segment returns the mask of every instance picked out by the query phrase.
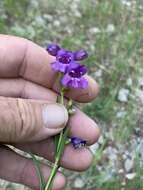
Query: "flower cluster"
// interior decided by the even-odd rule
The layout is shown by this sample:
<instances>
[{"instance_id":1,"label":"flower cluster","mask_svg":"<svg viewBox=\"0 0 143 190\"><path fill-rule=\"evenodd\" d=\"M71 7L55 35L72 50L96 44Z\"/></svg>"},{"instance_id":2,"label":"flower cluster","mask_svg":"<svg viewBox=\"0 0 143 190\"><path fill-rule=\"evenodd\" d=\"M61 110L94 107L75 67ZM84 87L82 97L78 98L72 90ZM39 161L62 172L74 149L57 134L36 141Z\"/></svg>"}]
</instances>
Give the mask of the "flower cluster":
<instances>
[{"instance_id":1,"label":"flower cluster","mask_svg":"<svg viewBox=\"0 0 143 190\"><path fill-rule=\"evenodd\" d=\"M56 44L50 44L47 46L47 50L49 54L56 57L56 61L52 63L52 68L57 71L61 72L63 75L62 81L61 81L63 86L67 88L67 87L80 88L87 88L88 84L87 80L84 77L84 76L87 72L87 70L86 66L79 64L79 61L81 61L88 57L88 56L87 52L83 49L81 49L78 51L74 52L67 50L64 49L60 47Z\"/></svg>"}]
</instances>

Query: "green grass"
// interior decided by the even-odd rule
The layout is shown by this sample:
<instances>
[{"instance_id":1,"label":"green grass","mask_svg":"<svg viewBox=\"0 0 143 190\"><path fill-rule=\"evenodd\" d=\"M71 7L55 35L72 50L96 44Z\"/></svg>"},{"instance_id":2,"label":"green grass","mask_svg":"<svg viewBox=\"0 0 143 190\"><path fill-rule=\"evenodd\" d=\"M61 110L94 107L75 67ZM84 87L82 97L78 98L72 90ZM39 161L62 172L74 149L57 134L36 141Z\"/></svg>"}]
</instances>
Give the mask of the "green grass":
<instances>
[{"instance_id":1,"label":"green grass","mask_svg":"<svg viewBox=\"0 0 143 190\"><path fill-rule=\"evenodd\" d=\"M143 40L142 36L143 32L143 9L140 7L143 5L142 1L136 0L130 7L122 4L120 0L102 0L92 1L82 0L75 2L71 0L63 1L65 0L48 0L32 1L34 4L27 0L20 1L12 0L4 0L0 2L0 11L1 15L0 22L0 33L22 36L32 40L43 46L48 42L52 41L60 43L64 47L70 49L75 50L81 47L85 47L89 51L90 55L88 59L85 63L89 66L90 74L97 80L100 85L100 93L96 100L92 103L88 103L84 108L85 112L89 114L92 118L97 120L102 126L102 131L104 139L106 143L105 146L100 146L96 154L95 162L91 168L83 174L83 178L91 184L84 189L97 190L121 190L122 188L126 190L142 190L143 188L141 177L143 174L143 168L140 167L140 159L137 159L135 163L134 170L137 174L137 177L130 181L126 181L126 185L122 187L122 183L126 180L124 176L119 175L116 171L111 174L113 175L109 175L110 167L110 162L104 162L104 149L108 148L108 144L111 140L110 137L106 137L106 133L113 131L113 137L112 142L116 148L119 143L122 147L126 147L127 142L131 141L136 125L137 116L139 112L138 103L135 96L135 90L138 86L138 80L140 69L143 63L143 48L142 44ZM121 88L126 88L130 90L129 99L127 103L122 103L117 100L118 93ZM118 118L117 113L122 110L126 112L125 116ZM128 77L132 79L132 85L128 87L127 82ZM102 76L96 78L96 71L100 71L102 72ZM114 28L114 30L109 32L107 29L111 24ZM97 169L96 165L101 165L103 168L101 172ZM98 28L99 32L94 32L91 28ZM13 185L10 189L14 189Z\"/></svg>"}]
</instances>

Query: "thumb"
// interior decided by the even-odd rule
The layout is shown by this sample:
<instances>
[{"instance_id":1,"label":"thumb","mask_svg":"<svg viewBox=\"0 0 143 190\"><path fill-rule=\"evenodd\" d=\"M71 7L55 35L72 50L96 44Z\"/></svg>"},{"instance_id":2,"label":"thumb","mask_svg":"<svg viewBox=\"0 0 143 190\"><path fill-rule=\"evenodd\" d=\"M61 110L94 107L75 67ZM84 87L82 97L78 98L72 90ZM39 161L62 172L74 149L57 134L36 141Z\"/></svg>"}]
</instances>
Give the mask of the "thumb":
<instances>
[{"instance_id":1,"label":"thumb","mask_svg":"<svg viewBox=\"0 0 143 190\"><path fill-rule=\"evenodd\" d=\"M63 105L43 102L43 101L34 100L22 99L0 97L0 142L8 142L6 143L14 142L24 142L31 141L42 140L50 136L54 135L58 133L63 129L66 124L68 120L68 114L66 109Z\"/></svg>"}]
</instances>

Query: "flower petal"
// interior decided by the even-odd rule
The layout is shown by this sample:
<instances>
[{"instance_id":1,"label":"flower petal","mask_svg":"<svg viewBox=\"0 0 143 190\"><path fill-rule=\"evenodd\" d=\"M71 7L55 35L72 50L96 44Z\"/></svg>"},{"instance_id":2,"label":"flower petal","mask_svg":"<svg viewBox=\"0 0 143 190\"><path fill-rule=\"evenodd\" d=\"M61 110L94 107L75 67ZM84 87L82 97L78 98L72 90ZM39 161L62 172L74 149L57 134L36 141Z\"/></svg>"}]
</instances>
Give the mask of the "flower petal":
<instances>
[{"instance_id":1,"label":"flower petal","mask_svg":"<svg viewBox=\"0 0 143 190\"><path fill-rule=\"evenodd\" d=\"M61 49L60 51L59 49L57 56L56 57L57 61L58 61L64 64L65 62L65 64L69 64L70 62L74 60L74 56L72 52L70 51L64 50L66 49Z\"/></svg>"},{"instance_id":2,"label":"flower petal","mask_svg":"<svg viewBox=\"0 0 143 190\"><path fill-rule=\"evenodd\" d=\"M59 50L57 56L61 56L67 52L66 50L62 48L62 49Z\"/></svg>"},{"instance_id":3,"label":"flower petal","mask_svg":"<svg viewBox=\"0 0 143 190\"><path fill-rule=\"evenodd\" d=\"M80 86L80 80L76 78L72 78L71 82L71 86L74 88L79 88Z\"/></svg>"},{"instance_id":4,"label":"flower petal","mask_svg":"<svg viewBox=\"0 0 143 190\"><path fill-rule=\"evenodd\" d=\"M57 71L59 71L63 73L65 73L68 67L68 65L66 64L60 63L62 62L55 62L51 64L53 69Z\"/></svg>"},{"instance_id":5,"label":"flower petal","mask_svg":"<svg viewBox=\"0 0 143 190\"><path fill-rule=\"evenodd\" d=\"M68 70L67 68L67 72L71 74L71 76L75 78L79 78L87 73L87 67L84 65L79 64L75 62L71 62L69 65Z\"/></svg>"},{"instance_id":6,"label":"flower petal","mask_svg":"<svg viewBox=\"0 0 143 190\"><path fill-rule=\"evenodd\" d=\"M69 72L74 69L78 68L78 67L81 65L75 62L71 62L69 65L67 72Z\"/></svg>"},{"instance_id":7,"label":"flower petal","mask_svg":"<svg viewBox=\"0 0 143 190\"><path fill-rule=\"evenodd\" d=\"M80 138L76 137L71 137L70 140L71 140L71 144L72 144L74 148L81 148L81 147L86 145L86 141Z\"/></svg>"},{"instance_id":8,"label":"flower petal","mask_svg":"<svg viewBox=\"0 0 143 190\"><path fill-rule=\"evenodd\" d=\"M71 81L71 77L67 74L63 77L62 81L61 81L63 86L66 87L68 86L70 81Z\"/></svg>"},{"instance_id":9,"label":"flower petal","mask_svg":"<svg viewBox=\"0 0 143 190\"><path fill-rule=\"evenodd\" d=\"M66 73L67 67L68 69L68 64L64 64L59 62L59 71L63 73Z\"/></svg>"},{"instance_id":10,"label":"flower petal","mask_svg":"<svg viewBox=\"0 0 143 190\"><path fill-rule=\"evenodd\" d=\"M60 47L56 44L48 44L47 48L46 49L50 55L55 56L56 56L58 52L60 49Z\"/></svg>"},{"instance_id":11,"label":"flower petal","mask_svg":"<svg viewBox=\"0 0 143 190\"><path fill-rule=\"evenodd\" d=\"M87 68L85 65L81 65L80 68L81 73L82 71L82 75L85 75L86 74L88 69Z\"/></svg>"},{"instance_id":12,"label":"flower petal","mask_svg":"<svg viewBox=\"0 0 143 190\"><path fill-rule=\"evenodd\" d=\"M83 89L87 88L88 84L88 82L83 76L81 79L80 77L80 81L79 84L80 82L79 87Z\"/></svg>"},{"instance_id":13,"label":"flower petal","mask_svg":"<svg viewBox=\"0 0 143 190\"><path fill-rule=\"evenodd\" d=\"M80 49L80 50L74 53L74 58L76 61L80 61L86 59L88 56L87 52L83 49Z\"/></svg>"},{"instance_id":14,"label":"flower petal","mask_svg":"<svg viewBox=\"0 0 143 190\"><path fill-rule=\"evenodd\" d=\"M55 69L53 70L59 71L60 67L59 62L55 62L51 64L52 69Z\"/></svg>"}]
</instances>

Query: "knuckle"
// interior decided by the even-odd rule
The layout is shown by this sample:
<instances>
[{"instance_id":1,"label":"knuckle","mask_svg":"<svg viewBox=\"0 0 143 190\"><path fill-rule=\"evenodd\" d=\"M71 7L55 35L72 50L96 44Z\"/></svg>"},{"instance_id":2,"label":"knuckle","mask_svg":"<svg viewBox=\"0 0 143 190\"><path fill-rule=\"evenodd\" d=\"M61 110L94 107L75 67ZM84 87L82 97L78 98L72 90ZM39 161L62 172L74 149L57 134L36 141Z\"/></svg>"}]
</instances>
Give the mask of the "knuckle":
<instances>
[{"instance_id":1,"label":"knuckle","mask_svg":"<svg viewBox=\"0 0 143 190\"><path fill-rule=\"evenodd\" d=\"M18 141L24 141L30 139L30 137L34 136L35 134L39 129L40 124L38 119L39 117L39 115L36 106L31 102L27 100L19 99L17 99L17 107L19 114L19 120L16 132L16 136Z\"/></svg>"},{"instance_id":2,"label":"knuckle","mask_svg":"<svg viewBox=\"0 0 143 190\"><path fill-rule=\"evenodd\" d=\"M21 142L28 141L39 132L39 131L42 125L43 127L41 112L42 114L42 106L41 106L33 101L17 98L19 99L10 98L0 97L0 142L8 142L6 143L15 142Z\"/></svg>"},{"instance_id":3,"label":"knuckle","mask_svg":"<svg viewBox=\"0 0 143 190\"><path fill-rule=\"evenodd\" d=\"M15 139L16 123L17 122L16 119L15 115L17 115L17 114L16 110L12 109L14 108L14 105L12 101L10 101L10 98L8 98L0 97L0 111L1 109L0 116L0 141L3 142L10 142L14 140L12 139Z\"/></svg>"}]
</instances>

